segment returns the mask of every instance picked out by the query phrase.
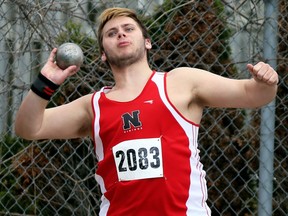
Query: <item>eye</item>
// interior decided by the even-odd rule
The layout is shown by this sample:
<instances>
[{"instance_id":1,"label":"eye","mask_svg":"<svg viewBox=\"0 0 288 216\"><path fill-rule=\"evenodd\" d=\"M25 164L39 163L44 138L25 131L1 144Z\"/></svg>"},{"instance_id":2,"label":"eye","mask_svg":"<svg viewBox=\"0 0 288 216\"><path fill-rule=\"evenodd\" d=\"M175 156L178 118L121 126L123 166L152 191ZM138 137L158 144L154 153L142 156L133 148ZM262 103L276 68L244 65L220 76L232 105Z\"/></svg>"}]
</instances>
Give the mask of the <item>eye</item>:
<instances>
[{"instance_id":1,"label":"eye","mask_svg":"<svg viewBox=\"0 0 288 216\"><path fill-rule=\"evenodd\" d=\"M126 30L126 32L130 32L134 30L134 27L128 27L124 30Z\"/></svg>"},{"instance_id":2,"label":"eye","mask_svg":"<svg viewBox=\"0 0 288 216\"><path fill-rule=\"evenodd\" d=\"M116 35L116 31L110 31L107 35L109 36L107 37L112 37Z\"/></svg>"}]
</instances>

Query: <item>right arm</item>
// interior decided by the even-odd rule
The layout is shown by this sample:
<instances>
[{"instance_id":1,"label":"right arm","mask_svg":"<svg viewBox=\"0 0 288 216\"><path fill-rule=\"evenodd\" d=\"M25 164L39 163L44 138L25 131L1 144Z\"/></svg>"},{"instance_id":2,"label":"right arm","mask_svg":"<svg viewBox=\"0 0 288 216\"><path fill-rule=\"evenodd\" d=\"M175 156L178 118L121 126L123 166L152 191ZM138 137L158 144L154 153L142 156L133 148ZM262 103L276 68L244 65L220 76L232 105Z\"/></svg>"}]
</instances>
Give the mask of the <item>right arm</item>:
<instances>
[{"instance_id":1,"label":"right arm","mask_svg":"<svg viewBox=\"0 0 288 216\"><path fill-rule=\"evenodd\" d=\"M41 98L30 90L28 94L23 101L17 113L15 123L15 131L17 135L25 139L31 140L48 139L69 139L82 137L86 136L91 135L91 125L93 114L90 108L91 106L91 95L87 95L67 104L62 105L57 107L51 108L46 109L48 101Z\"/></svg>"},{"instance_id":2,"label":"right arm","mask_svg":"<svg viewBox=\"0 0 288 216\"><path fill-rule=\"evenodd\" d=\"M30 90L20 106L15 119L15 130L16 134L26 139L32 140L45 139L64 139L81 137L91 135L91 123L93 116L91 105L91 94L82 97L70 103L53 108L45 109L49 101L40 97L32 91ZM41 71L42 75L54 83L59 85L63 83L66 78L76 73L80 69L75 66L71 66L63 71L54 63L54 59L57 49L53 49L46 64Z\"/></svg>"}]
</instances>

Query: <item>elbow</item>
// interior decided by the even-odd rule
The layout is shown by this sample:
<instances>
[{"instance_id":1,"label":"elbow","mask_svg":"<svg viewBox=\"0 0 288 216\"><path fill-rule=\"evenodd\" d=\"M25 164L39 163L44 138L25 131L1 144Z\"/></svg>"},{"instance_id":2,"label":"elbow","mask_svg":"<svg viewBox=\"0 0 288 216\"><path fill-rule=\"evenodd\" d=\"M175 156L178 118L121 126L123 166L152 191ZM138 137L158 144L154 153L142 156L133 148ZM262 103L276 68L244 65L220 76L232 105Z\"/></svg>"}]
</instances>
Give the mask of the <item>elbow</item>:
<instances>
[{"instance_id":1,"label":"elbow","mask_svg":"<svg viewBox=\"0 0 288 216\"><path fill-rule=\"evenodd\" d=\"M276 95L276 91L275 93L270 92L270 93L266 95L262 98L258 98L258 100L252 100L251 103L252 106L248 108L259 108L263 107L267 105L275 100L277 93Z\"/></svg>"},{"instance_id":2,"label":"elbow","mask_svg":"<svg viewBox=\"0 0 288 216\"><path fill-rule=\"evenodd\" d=\"M246 103L247 103L248 107L246 108L260 108L270 103L276 99L278 86L276 85L271 85L263 84L259 86L262 88L260 88L252 89L246 90L246 98L248 99Z\"/></svg>"},{"instance_id":3,"label":"elbow","mask_svg":"<svg viewBox=\"0 0 288 216\"><path fill-rule=\"evenodd\" d=\"M21 138L25 140L32 141L39 140L37 138L28 134L15 132L15 134L16 136Z\"/></svg>"},{"instance_id":4,"label":"elbow","mask_svg":"<svg viewBox=\"0 0 288 216\"><path fill-rule=\"evenodd\" d=\"M262 106L266 105L270 103L276 99L278 86L276 85L271 88L269 92L268 91L265 100L266 98L266 100Z\"/></svg>"},{"instance_id":5,"label":"elbow","mask_svg":"<svg viewBox=\"0 0 288 216\"><path fill-rule=\"evenodd\" d=\"M21 123L20 125L16 120L14 127L14 131L16 136L23 138L23 139L32 141L33 140L37 140L37 136L32 133L27 130L28 127L23 127Z\"/></svg>"},{"instance_id":6,"label":"elbow","mask_svg":"<svg viewBox=\"0 0 288 216\"><path fill-rule=\"evenodd\" d=\"M17 126L14 127L15 135L22 138L26 140L33 140L33 137L26 133L20 128Z\"/></svg>"}]
</instances>

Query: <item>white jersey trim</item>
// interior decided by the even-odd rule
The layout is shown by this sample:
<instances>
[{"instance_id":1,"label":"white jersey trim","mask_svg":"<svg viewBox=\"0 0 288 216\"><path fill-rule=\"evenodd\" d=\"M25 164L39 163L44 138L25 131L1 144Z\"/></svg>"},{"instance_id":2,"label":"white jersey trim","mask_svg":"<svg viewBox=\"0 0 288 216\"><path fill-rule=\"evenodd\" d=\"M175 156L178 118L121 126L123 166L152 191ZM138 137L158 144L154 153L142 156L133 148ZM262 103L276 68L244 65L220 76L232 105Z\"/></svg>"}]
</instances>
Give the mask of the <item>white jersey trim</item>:
<instances>
[{"instance_id":1,"label":"white jersey trim","mask_svg":"<svg viewBox=\"0 0 288 216\"><path fill-rule=\"evenodd\" d=\"M100 122L100 116L99 101L101 94L104 88L102 88L102 89L94 94L93 99L93 105L95 114L94 125L94 138L95 144L95 150L96 156L98 160L99 161L103 160L104 156L103 148L103 144L101 139L99 135L100 127L99 120Z\"/></svg>"},{"instance_id":2,"label":"white jersey trim","mask_svg":"<svg viewBox=\"0 0 288 216\"><path fill-rule=\"evenodd\" d=\"M198 145L197 138L198 140L198 135L199 127L190 123L185 119L175 110L173 106L169 101L166 94L165 85L165 73L160 72L156 72L154 76L152 77L152 81L157 85L160 96L164 104L174 117L179 124L183 129L185 131L186 135L189 139L189 148L191 151L190 161L191 169L190 181L189 196L186 202L187 210L187 216L193 215L204 216L211 215L211 211L206 202L207 198L207 189L205 177L206 175L205 171L203 170L203 166L200 160ZM194 201L200 200L200 202L196 202ZM195 172L199 173L195 175Z\"/></svg>"},{"instance_id":3,"label":"white jersey trim","mask_svg":"<svg viewBox=\"0 0 288 216\"><path fill-rule=\"evenodd\" d=\"M104 89L103 87L102 89L94 94L93 99L92 101L95 114L94 121L94 136L95 148L95 152L98 162L104 159L103 144L101 139L99 135L100 127L99 120L100 122L100 117L99 100L101 95L101 91L102 93ZM101 189L102 194L101 201L99 216L106 216L109 208L110 204L109 200L104 196L104 194L107 190L106 191L105 184L103 178L99 175L95 174L95 178L99 185Z\"/></svg>"}]
</instances>

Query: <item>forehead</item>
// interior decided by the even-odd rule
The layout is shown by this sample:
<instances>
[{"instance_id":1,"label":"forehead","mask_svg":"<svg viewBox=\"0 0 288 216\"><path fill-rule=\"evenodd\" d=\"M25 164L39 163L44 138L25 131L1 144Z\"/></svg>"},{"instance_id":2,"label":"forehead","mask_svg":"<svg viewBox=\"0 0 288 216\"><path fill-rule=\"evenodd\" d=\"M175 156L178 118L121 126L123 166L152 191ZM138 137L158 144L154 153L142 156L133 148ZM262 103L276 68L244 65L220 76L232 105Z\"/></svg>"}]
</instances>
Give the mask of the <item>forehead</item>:
<instances>
[{"instance_id":1,"label":"forehead","mask_svg":"<svg viewBox=\"0 0 288 216\"><path fill-rule=\"evenodd\" d=\"M137 26L137 22L133 19L129 17L123 16L118 16L120 17L116 17L110 20L104 25L103 30L104 33L110 30L111 29L115 28L119 28L120 27L129 24L127 25L131 24Z\"/></svg>"}]
</instances>

